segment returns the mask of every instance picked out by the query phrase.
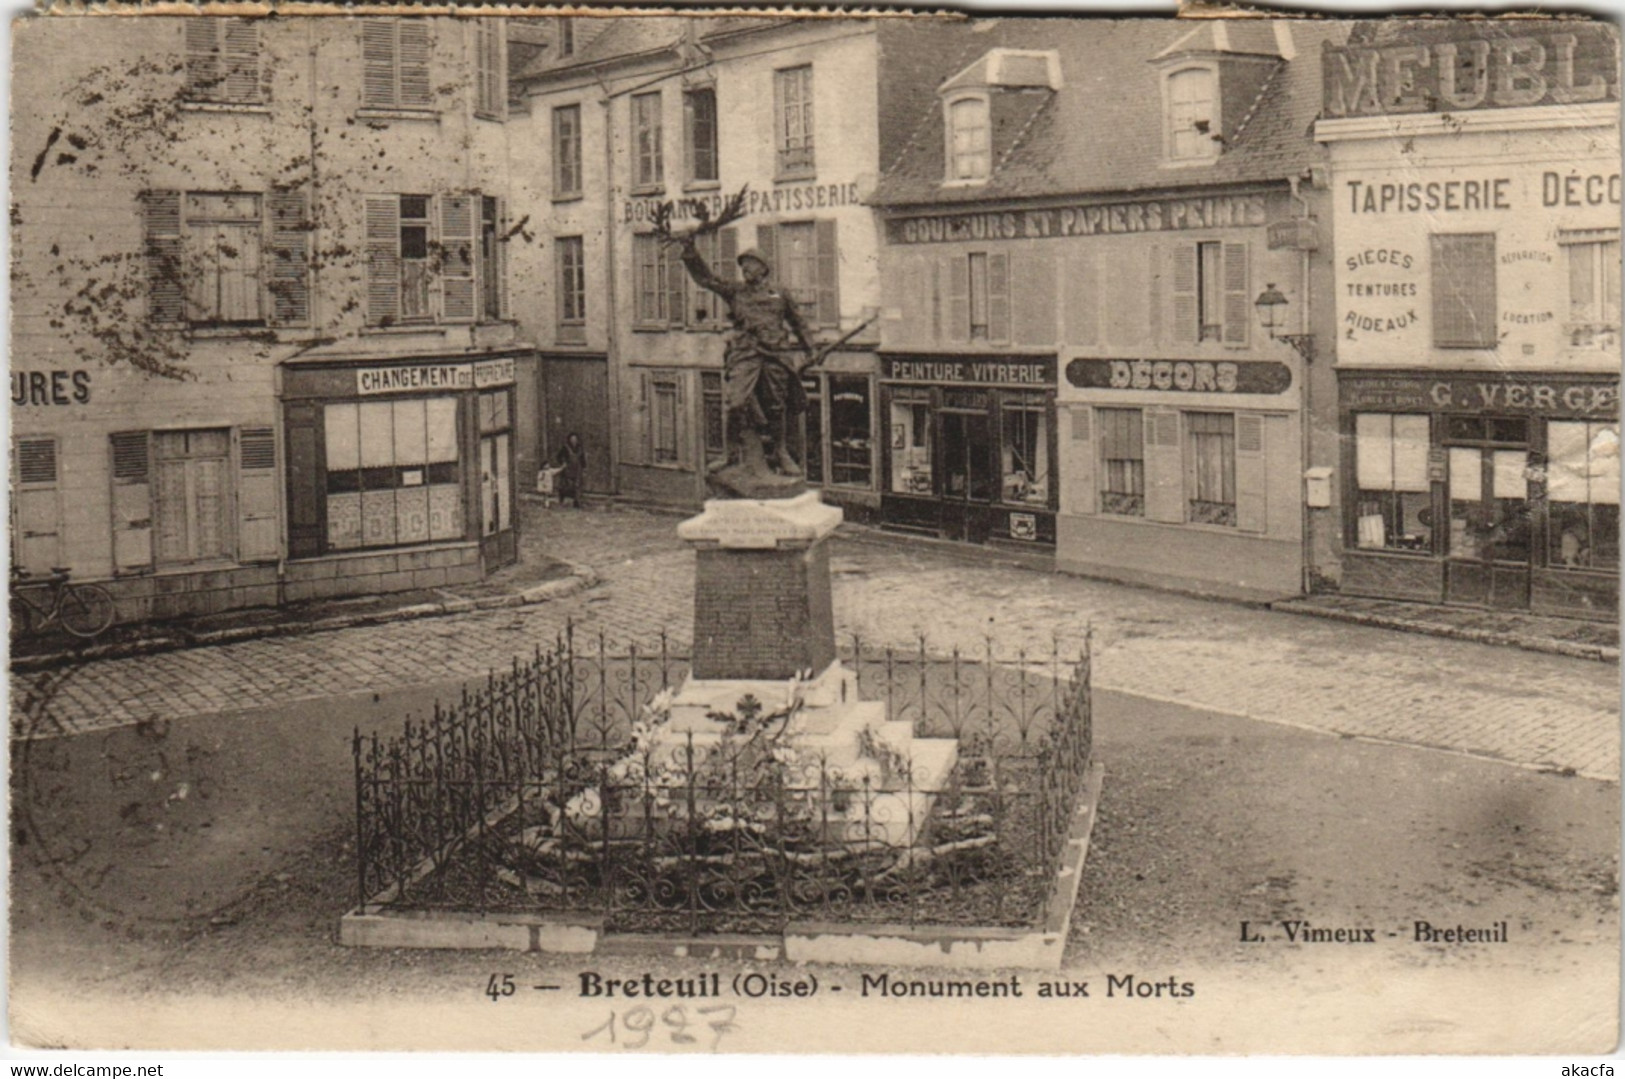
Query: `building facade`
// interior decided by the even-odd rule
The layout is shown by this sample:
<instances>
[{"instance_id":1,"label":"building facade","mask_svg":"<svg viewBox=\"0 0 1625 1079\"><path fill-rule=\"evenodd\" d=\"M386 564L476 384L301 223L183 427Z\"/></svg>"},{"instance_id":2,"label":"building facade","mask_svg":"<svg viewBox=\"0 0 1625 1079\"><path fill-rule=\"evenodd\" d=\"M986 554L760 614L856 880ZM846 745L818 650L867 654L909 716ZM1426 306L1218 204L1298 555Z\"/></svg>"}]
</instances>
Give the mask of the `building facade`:
<instances>
[{"instance_id":1,"label":"building facade","mask_svg":"<svg viewBox=\"0 0 1625 1079\"><path fill-rule=\"evenodd\" d=\"M1586 22L1508 27L1476 22L1399 23L1372 29L1326 55L1323 116L1316 133L1331 148L1337 287L1339 420L1346 448L1338 468L1345 524L1342 590L1347 593L1614 619L1618 608L1620 185L1618 34L1613 26Z\"/></svg>"},{"instance_id":2,"label":"building facade","mask_svg":"<svg viewBox=\"0 0 1625 1079\"><path fill-rule=\"evenodd\" d=\"M1323 154L1308 135L1322 43L1337 29L1279 20L1199 27L1146 21L1093 24L1004 20L977 39L979 55L938 85L936 106L882 177L875 200L884 218L881 409L888 432L881 464L883 524L955 539L1015 546L1050 555L1058 569L1250 598L1298 594L1332 558L1333 507L1305 508L1305 472L1317 458L1309 413L1332 407L1327 360L1330 317Z\"/></svg>"},{"instance_id":3,"label":"building facade","mask_svg":"<svg viewBox=\"0 0 1625 1079\"><path fill-rule=\"evenodd\" d=\"M19 110L14 122L12 333L13 564L34 574L60 567L109 585L122 620L160 618L333 595L405 589L472 579L516 556L517 373L532 363L507 314L508 175L504 30L499 19L287 19L160 18L44 20L20 27L16 74L46 108Z\"/></svg>"}]
</instances>

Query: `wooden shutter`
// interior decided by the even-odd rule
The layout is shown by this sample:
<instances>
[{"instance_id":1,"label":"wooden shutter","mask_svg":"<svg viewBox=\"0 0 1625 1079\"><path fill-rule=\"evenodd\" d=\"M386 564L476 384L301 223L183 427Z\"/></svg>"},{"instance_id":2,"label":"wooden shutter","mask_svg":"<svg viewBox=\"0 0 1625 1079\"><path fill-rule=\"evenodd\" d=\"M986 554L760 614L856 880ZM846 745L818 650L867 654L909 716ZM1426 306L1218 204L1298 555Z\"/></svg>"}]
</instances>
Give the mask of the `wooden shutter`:
<instances>
[{"instance_id":1,"label":"wooden shutter","mask_svg":"<svg viewBox=\"0 0 1625 1079\"><path fill-rule=\"evenodd\" d=\"M14 464L16 482L13 488L12 520L14 543L13 553L18 565L32 573L46 573L61 563L61 507L59 485L58 443L54 437L24 437L16 441Z\"/></svg>"},{"instance_id":2,"label":"wooden shutter","mask_svg":"<svg viewBox=\"0 0 1625 1079\"><path fill-rule=\"evenodd\" d=\"M988 279L988 330L989 342L997 344L1009 344L1011 336L1010 255L1004 252L989 254L987 259Z\"/></svg>"},{"instance_id":3,"label":"wooden shutter","mask_svg":"<svg viewBox=\"0 0 1625 1079\"><path fill-rule=\"evenodd\" d=\"M396 41L393 18L374 18L363 19L362 29L363 79L362 94L364 106L387 107L396 104Z\"/></svg>"},{"instance_id":4,"label":"wooden shutter","mask_svg":"<svg viewBox=\"0 0 1625 1079\"><path fill-rule=\"evenodd\" d=\"M474 253L477 223L473 198L466 196L441 196L440 201L440 281L442 297L441 317L444 322L472 322L477 315L477 304Z\"/></svg>"},{"instance_id":5,"label":"wooden shutter","mask_svg":"<svg viewBox=\"0 0 1625 1079\"><path fill-rule=\"evenodd\" d=\"M397 195L370 195L365 197L366 260L367 272L367 322L372 325L386 325L398 321L400 313L400 201Z\"/></svg>"},{"instance_id":6,"label":"wooden shutter","mask_svg":"<svg viewBox=\"0 0 1625 1079\"><path fill-rule=\"evenodd\" d=\"M776 226L764 224L757 227L757 249L761 252L771 271L774 281L782 283L782 277L777 259L777 233Z\"/></svg>"},{"instance_id":7,"label":"wooden shutter","mask_svg":"<svg viewBox=\"0 0 1625 1079\"><path fill-rule=\"evenodd\" d=\"M258 102L261 98L259 25L257 20L246 18L232 18L224 22L224 88L226 100L234 102Z\"/></svg>"},{"instance_id":8,"label":"wooden shutter","mask_svg":"<svg viewBox=\"0 0 1625 1079\"><path fill-rule=\"evenodd\" d=\"M1061 470L1063 481L1061 511L1068 514L1091 514L1095 512L1095 458L1098 450L1092 437L1091 410L1089 405L1073 404L1067 411L1069 422L1069 441Z\"/></svg>"},{"instance_id":9,"label":"wooden shutter","mask_svg":"<svg viewBox=\"0 0 1625 1079\"><path fill-rule=\"evenodd\" d=\"M816 320L819 325L838 328L841 322L839 294L839 262L837 246L837 223L834 219L817 220L815 227L815 239Z\"/></svg>"},{"instance_id":10,"label":"wooden shutter","mask_svg":"<svg viewBox=\"0 0 1625 1079\"><path fill-rule=\"evenodd\" d=\"M1056 315L1057 261L1055 251L1046 247L1014 253L1013 258L1013 307L1014 315L1013 338L1016 345L1035 346L1054 346L1056 339Z\"/></svg>"},{"instance_id":11,"label":"wooden shutter","mask_svg":"<svg viewBox=\"0 0 1625 1079\"><path fill-rule=\"evenodd\" d=\"M508 218L508 206L505 198L498 198L496 202L496 233L495 248L499 317L505 319L509 317L508 285L508 254L509 244L506 231ZM584 262L585 250L583 238L579 254L584 275Z\"/></svg>"},{"instance_id":12,"label":"wooden shutter","mask_svg":"<svg viewBox=\"0 0 1625 1079\"><path fill-rule=\"evenodd\" d=\"M654 428L656 421L650 371L638 372L639 384L639 410L640 414L638 426L640 434L639 443L641 455L638 464L651 465L654 459Z\"/></svg>"},{"instance_id":13,"label":"wooden shutter","mask_svg":"<svg viewBox=\"0 0 1625 1079\"><path fill-rule=\"evenodd\" d=\"M169 324L182 322L185 318L183 271L184 254L181 227L181 192L173 190L147 191L143 197L144 207L145 254L148 274L149 319L154 322Z\"/></svg>"},{"instance_id":14,"label":"wooden shutter","mask_svg":"<svg viewBox=\"0 0 1625 1079\"><path fill-rule=\"evenodd\" d=\"M882 307L888 311L897 311L897 318L886 320L883 347L916 348L930 344L928 320L930 312L928 304L922 304L926 263L921 257L913 253L898 254L890 271L881 275Z\"/></svg>"},{"instance_id":15,"label":"wooden shutter","mask_svg":"<svg viewBox=\"0 0 1625 1079\"><path fill-rule=\"evenodd\" d=\"M1149 330L1149 341L1154 346L1162 346L1166 331L1165 324L1169 322L1167 277L1172 250L1161 244L1153 243L1148 245L1145 252L1146 310L1144 324ZM1125 338L1116 332L1115 326L1108 339L1113 343L1121 343Z\"/></svg>"},{"instance_id":16,"label":"wooden shutter","mask_svg":"<svg viewBox=\"0 0 1625 1079\"><path fill-rule=\"evenodd\" d=\"M306 325L309 321L309 223L307 217L307 194L302 190L272 192L268 197L271 226L271 264L269 272L272 321L278 325Z\"/></svg>"},{"instance_id":17,"label":"wooden shutter","mask_svg":"<svg viewBox=\"0 0 1625 1079\"><path fill-rule=\"evenodd\" d=\"M222 91L222 73L220 43L220 24L223 20L217 17L199 16L183 19L183 32L187 91L195 98L212 99Z\"/></svg>"},{"instance_id":18,"label":"wooden shutter","mask_svg":"<svg viewBox=\"0 0 1625 1079\"><path fill-rule=\"evenodd\" d=\"M1266 482L1264 418L1256 414L1238 413L1235 417L1235 473L1237 508L1237 526L1240 531L1263 532L1266 528Z\"/></svg>"},{"instance_id":19,"label":"wooden shutter","mask_svg":"<svg viewBox=\"0 0 1625 1079\"><path fill-rule=\"evenodd\" d=\"M1248 344L1250 318L1253 304L1250 287L1248 245L1244 242L1225 242L1222 247L1223 325L1222 335L1224 346L1232 348L1243 348Z\"/></svg>"},{"instance_id":20,"label":"wooden shutter","mask_svg":"<svg viewBox=\"0 0 1625 1079\"><path fill-rule=\"evenodd\" d=\"M152 497L150 443L149 433L145 431L113 433L110 437L112 464L112 512L114 574L138 572L150 569L153 563Z\"/></svg>"},{"instance_id":21,"label":"wooden shutter","mask_svg":"<svg viewBox=\"0 0 1625 1079\"><path fill-rule=\"evenodd\" d=\"M399 104L404 107L428 108L433 104L430 77L430 24L426 18L411 17L398 19Z\"/></svg>"},{"instance_id":22,"label":"wooden shutter","mask_svg":"<svg viewBox=\"0 0 1625 1079\"><path fill-rule=\"evenodd\" d=\"M1491 233L1473 234L1433 234L1431 238L1433 340L1436 347L1493 348L1497 342L1497 322L1495 252L1495 235Z\"/></svg>"},{"instance_id":23,"label":"wooden shutter","mask_svg":"<svg viewBox=\"0 0 1625 1079\"><path fill-rule=\"evenodd\" d=\"M944 276L944 261L929 254L920 256L925 268L926 280L924 284L925 293L922 299L923 306L928 313L928 325L929 339L932 344L938 344L943 340Z\"/></svg>"},{"instance_id":24,"label":"wooden shutter","mask_svg":"<svg viewBox=\"0 0 1625 1079\"><path fill-rule=\"evenodd\" d=\"M668 325L679 328L685 325L688 304L687 293L688 275L680 260L680 252L677 247L661 245L659 257L667 294L666 319Z\"/></svg>"},{"instance_id":25,"label":"wooden shutter","mask_svg":"<svg viewBox=\"0 0 1625 1079\"><path fill-rule=\"evenodd\" d=\"M1148 519L1167 522L1183 522L1185 505L1179 412L1169 409L1147 409L1144 414L1145 492L1146 515Z\"/></svg>"},{"instance_id":26,"label":"wooden shutter","mask_svg":"<svg viewBox=\"0 0 1625 1079\"><path fill-rule=\"evenodd\" d=\"M240 428L236 433L238 469L237 495L238 507L238 561L244 563L274 561L279 553L277 518L277 478L274 430L269 426Z\"/></svg>"},{"instance_id":27,"label":"wooden shutter","mask_svg":"<svg viewBox=\"0 0 1625 1079\"><path fill-rule=\"evenodd\" d=\"M1171 344L1193 347L1199 340L1197 244L1182 242L1173 245L1166 250L1170 260L1171 320L1167 336Z\"/></svg>"},{"instance_id":28,"label":"wooden shutter","mask_svg":"<svg viewBox=\"0 0 1625 1079\"><path fill-rule=\"evenodd\" d=\"M504 36L503 19L482 17L475 20L474 26L477 79L477 109L481 114L502 119L506 110L502 48Z\"/></svg>"},{"instance_id":29,"label":"wooden shutter","mask_svg":"<svg viewBox=\"0 0 1625 1079\"><path fill-rule=\"evenodd\" d=\"M962 253L945 257L946 265L944 271L948 280L948 302L946 306L946 341L959 345L968 342L970 316L969 293L969 267L968 256Z\"/></svg>"},{"instance_id":30,"label":"wooden shutter","mask_svg":"<svg viewBox=\"0 0 1625 1079\"><path fill-rule=\"evenodd\" d=\"M718 234L719 265L715 270L721 278L732 281L739 279L738 256L738 229L731 226L721 230ZM719 312L719 321L725 317L725 312ZM718 304L722 302L719 297Z\"/></svg>"},{"instance_id":31,"label":"wooden shutter","mask_svg":"<svg viewBox=\"0 0 1625 1079\"><path fill-rule=\"evenodd\" d=\"M1100 282L1098 253L1092 248L1068 254L1065 263L1065 280L1066 340L1073 345L1093 346L1099 342ZM1159 315L1154 303L1151 310L1151 321L1154 325Z\"/></svg>"},{"instance_id":32,"label":"wooden shutter","mask_svg":"<svg viewBox=\"0 0 1625 1079\"><path fill-rule=\"evenodd\" d=\"M325 537L325 492L326 486L323 414L321 405L309 402L296 401L284 405L284 444L286 456L288 551L290 557L312 557L321 553Z\"/></svg>"}]
</instances>

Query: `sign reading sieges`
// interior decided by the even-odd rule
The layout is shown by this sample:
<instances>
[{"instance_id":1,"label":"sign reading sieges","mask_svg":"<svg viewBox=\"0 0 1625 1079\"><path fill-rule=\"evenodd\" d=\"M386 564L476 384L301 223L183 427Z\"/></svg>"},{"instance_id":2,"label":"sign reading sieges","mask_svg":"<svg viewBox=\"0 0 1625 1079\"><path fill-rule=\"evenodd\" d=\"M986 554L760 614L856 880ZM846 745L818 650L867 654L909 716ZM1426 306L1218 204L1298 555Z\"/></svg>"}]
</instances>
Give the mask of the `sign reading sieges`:
<instances>
[{"instance_id":1,"label":"sign reading sieges","mask_svg":"<svg viewBox=\"0 0 1625 1079\"><path fill-rule=\"evenodd\" d=\"M433 364L407 367L363 368L356 371L358 395L418 392L437 390L466 390L474 385L473 366L466 364Z\"/></svg>"},{"instance_id":2,"label":"sign reading sieges","mask_svg":"<svg viewBox=\"0 0 1625 1079\"><path fill-rule=\"evenodd\" d=\"M1349 252L1341 258L1340 286L1344 293L1344 334L1351 339L1357 334L1371 333L1384 334L1408 330L1418 325L1419 261L1410 251L1394 247L1372 247Z\"/></svg>"},{"instance_id":3,"label":"sign reading sieges","mask_svg":"<svg viewBox=\"0 0 1625 1079\"><path fill-rule=\"evenodd\" d=\"M1043 387L1052 384L1054 379L1054 361L1050 357L967 359L885 357L883 378L892 381L913 383L1012 385Z\"/></svg>"}]
</instances>

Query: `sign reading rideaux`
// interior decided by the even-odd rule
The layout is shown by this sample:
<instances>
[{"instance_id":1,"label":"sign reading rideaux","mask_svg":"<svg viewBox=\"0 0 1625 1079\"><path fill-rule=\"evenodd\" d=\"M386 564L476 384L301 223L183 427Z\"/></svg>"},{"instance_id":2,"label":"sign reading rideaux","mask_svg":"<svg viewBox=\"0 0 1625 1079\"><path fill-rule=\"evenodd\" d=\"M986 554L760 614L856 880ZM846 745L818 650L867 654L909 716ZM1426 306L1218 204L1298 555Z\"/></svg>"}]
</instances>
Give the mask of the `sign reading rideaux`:
<instances>
[{"instance_id":1,"label":"sign reading rideaux","mask_svg":"<svg viewBox=\"0 0 1625 1079\"><path fill-rule=\"evenodd\" d=\"M1055 362L1052 357L1004 357L970 358L948 357L907 357L884 356L882 379L890 381L941 384L987 384L992 385L1049 386L1054 382Z\"/></svg>"},{"instance_id":2,"label":"sign reading rideaux","mask_svg":"<svg viewBox=\"0 0 1625 1079\"><path fill-rule=\"evenodd\" d=\"M1250 394L1277 394L1285 392L1291 386L1291 371L1284 365L1276 362L1169 360L1112 360L1079 358L1068 363L1065 373L1068 382L1078 388Z\"/></svg>"},{"instance_id":3,"label":"sign reading rideaux","mask_svg":"<svg viewBox=\"0 0 1625 1079\"><path fill-rule=\"evenodd\" d=\"M1441 23L1436 33L1418 32L1403 44L1326 46L1323 61L1323 105L1326 118L1414 113L1456 113L1475 109L1574 104L1619 100L1618 65L1609 34L1587 27L1559 27L1550 32L1461 21Z\"/></svg>"}]
</instances>

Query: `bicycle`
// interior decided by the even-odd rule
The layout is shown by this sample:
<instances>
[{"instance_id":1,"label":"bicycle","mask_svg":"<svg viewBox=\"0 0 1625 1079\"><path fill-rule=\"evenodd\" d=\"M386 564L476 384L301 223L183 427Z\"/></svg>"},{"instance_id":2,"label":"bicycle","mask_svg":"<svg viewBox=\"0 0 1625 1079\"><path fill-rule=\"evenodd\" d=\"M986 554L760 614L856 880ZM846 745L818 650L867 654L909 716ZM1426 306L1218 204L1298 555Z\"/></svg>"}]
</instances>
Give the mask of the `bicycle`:
<instances>
[{"instance_id":1,"label":"bicycle","mask_svg":"<svg viewBox=\"0 0 1625 1079\"><path fill-rule=\"evenodd\" d=\"M97 637L112 625L116 616L115 602L108 590L96 584L70 583L70 569L55 566L49 575L35 579L28 571L12 567L9 607L11 636L15 638L43 630L53 622L59 622L68 633L87 640Z\"/></svg>"}]
</instances>

